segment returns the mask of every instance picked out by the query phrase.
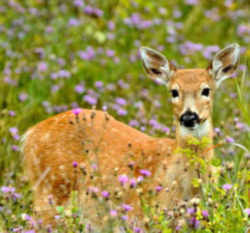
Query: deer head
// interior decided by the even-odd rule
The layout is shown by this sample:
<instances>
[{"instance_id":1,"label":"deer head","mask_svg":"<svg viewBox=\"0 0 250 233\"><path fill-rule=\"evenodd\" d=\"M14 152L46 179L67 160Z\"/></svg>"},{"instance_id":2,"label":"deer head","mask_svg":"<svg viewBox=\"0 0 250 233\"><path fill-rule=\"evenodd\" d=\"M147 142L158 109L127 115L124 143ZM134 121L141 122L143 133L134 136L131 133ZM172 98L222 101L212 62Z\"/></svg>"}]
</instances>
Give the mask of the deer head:
<instances>
[{"instance_id":1,"label":"deer head","mask_svg":"<svg viewBox=\"0 0 250 233\"><path fill-rule=\"evenodd\" d=\"M237 67L240 52L240 48L238 44L232 44L217 52L215 55L207 69L178 69L160 53L152 49L145 47L140 48L140 53L146 72L150 78L155 79L166 85L171 92L174 116L177 123L177 139L179 134L180 137L191 135L199 137L205 136L212 132L212 128L211 117L214 92L219 87L222 82L231 76Z\"/></svg>"}]
</instances>

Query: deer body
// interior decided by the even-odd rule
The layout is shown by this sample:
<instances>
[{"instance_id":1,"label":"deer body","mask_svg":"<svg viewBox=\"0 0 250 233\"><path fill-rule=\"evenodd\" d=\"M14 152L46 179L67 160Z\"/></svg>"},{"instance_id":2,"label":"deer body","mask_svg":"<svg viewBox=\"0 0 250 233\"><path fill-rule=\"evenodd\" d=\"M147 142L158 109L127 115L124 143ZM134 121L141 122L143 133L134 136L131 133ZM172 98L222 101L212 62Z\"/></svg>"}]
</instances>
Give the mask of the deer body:
<instances>
[{"instance_id":1,"label":"deer body","mask_svg":"<svg viewBox=\"0 0 250 233\"><path fill-rule=\"evenodd\" d=\"M100 191L108 190L111 196L119 203L127 203L133 206L132 215L141 216L140 198L143 194L147 200L147 192L155 192L157 186L161 186L163 190L152 199L148 198L149 203L159 205L163 208L174 208L181 200L187 200L195 196L198 191L192 184L193 179L207 180L211 170L208 166L207 174L201 174L199 164L192 165L189 158L180 148L191 149L208 164L213 155L213 147L212 143L213 131L211 116L212 108L212 99L217 83L229 76L236 67L239 54L239 45L233 44L217 53L209 69L186 69L178 70L159 53L151 49L141 48L141 54L145 69L151 78L155 78L165 82L172 93L173 112L175 117L176 129L176 139L162 138L154 138L116 120L105 112L93 110L81 109L76 112L72 111L59 114L39 123L28 130L24 137L23 150L25 162L25 170L33 188L34 194L34 208L44 219L52 208L49 200L51 196L56 205L66 205L69 199L71 190L78 190L82 207L86 212L88 216L95 216L97 203L90 198L93 187L98 187ZM125 188L127 184L123 184L122 192L117 191L116 187L121 186L119 177L124 175L136 180L144 175L146 182L141 184L139 191L132 188ZM199 140L207 136L209 142L204 149L190 144L188 140L193 137ZM109 203L110 209L114 203Z\"/></svg>"}]
</instances>

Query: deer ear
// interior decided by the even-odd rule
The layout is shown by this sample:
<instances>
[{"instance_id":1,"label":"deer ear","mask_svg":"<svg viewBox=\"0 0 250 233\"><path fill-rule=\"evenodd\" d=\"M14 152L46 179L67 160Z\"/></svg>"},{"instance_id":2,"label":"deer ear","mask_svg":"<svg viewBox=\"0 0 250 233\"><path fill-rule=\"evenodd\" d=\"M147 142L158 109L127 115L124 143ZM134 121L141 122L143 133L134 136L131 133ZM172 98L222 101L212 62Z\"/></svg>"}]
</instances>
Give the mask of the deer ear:
<instances>
[{"instance_id":1,"label":"deer ear","mask_svg":"<svg viewBox=\"0 0 250 233\"><path fill-rule=\"evenodd\" d=\"M237 68L237 67L239 60L240 51L240 47L238 44L234 43L235 44L231 44L223 49L216 53L212 61L210 66L208 68L209 71L212 75L216 83L216 87L219 87L222 82L223 81L230 77Z\"/></svg>"},{"instance_id":2,"label":"deer ear","mask_svg":"<svg viewBox=\"0 0 250 233\"><path fill-rule=\"evenodd\" d=\"M145 47L141 47L140 50L141 59L142 59L145 70L149 77L158 81L164 84L167 84L176 69L174 65L169 62L168 61L165 57L165 56L158 52L150 48Z\"/></svg>"}]
</instances>

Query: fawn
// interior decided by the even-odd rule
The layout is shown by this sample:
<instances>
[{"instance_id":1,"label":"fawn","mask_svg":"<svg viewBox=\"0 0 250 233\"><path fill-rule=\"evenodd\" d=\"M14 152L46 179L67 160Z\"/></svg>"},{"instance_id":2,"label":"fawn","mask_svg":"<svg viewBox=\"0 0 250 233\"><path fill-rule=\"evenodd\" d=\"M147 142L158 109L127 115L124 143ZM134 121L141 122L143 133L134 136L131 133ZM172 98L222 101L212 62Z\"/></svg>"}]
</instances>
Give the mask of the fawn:
<instances>
[{"instance_id":1,"label":"fawn","mask_svg":"<svg viewBox=\"0 0 250 233\"><path fill-rule=\"evenodd\" d=\"M200 191L193 187L192 181L195 177L205 182L211 173L211 167L207 169L205 174L200 172L200 164L191 165L188 156L179 148L192 148L208 165L213 155L213 142L212 110L214 91L218 88L222 81L230 77L237 67L240 51L239 44L232 44L217 52L207 69L178 69L161 54L153 49L143 47L139 49L144 68L149 77L163 82L171 92L172 96L173 111L176 125L176 139L157 138L149 136L123 123L116 120L106 112L86 109L77 109L59 114L41 122L29 129L23 137L23 150L25 165L25 171L33 188L34 202L34 209L45 221L52 222L51 217L54 213L54 207L60 205L67 205L71 191L76 190L79 196L79 204L88 218L93 217L100 221L97 212L99 193L103 190L108 190L109 196L108 208L114 207L115 203L126 203L132 206L131 215L142 216L142 209L139 201L141 196L152 204L171 209L178 205L182 200L188 200L194 197ZM194 138L200 140L205 137L209 139L205 149L189 143L188 140ZM154 192L156 187L161 187L159 192L151 199L145 194ZM141 188L133 189L137 185ZM116 188L121 186L122 191ZM142 176L146 180L144 184Z\"/></svg>"}]
</instances>

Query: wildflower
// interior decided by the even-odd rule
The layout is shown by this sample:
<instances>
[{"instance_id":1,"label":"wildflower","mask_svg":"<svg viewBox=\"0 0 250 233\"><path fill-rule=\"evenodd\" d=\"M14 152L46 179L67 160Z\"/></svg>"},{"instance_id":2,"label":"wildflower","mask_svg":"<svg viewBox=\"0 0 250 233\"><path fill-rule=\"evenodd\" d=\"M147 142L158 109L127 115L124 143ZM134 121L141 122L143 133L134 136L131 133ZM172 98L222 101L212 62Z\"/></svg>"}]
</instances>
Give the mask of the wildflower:
<instances>
[{"instance_id":1,"label":"wildflower","mask_svg":"<svg viewBox=\"0 0 250 233\"><path fill-rule=\"evenodd\" d=\"M232 184L225 184L221 187L226 191L228 191L232 188Z\"/></svg>"},{"instance_id":2,"label":"wildflower","mask_svg":"<svg viewBox=\"0 0 250 233\"><path fill-rule=\"evenodd\" d=\"M202 212L202 216L206 219L208 218L209 214L207 210L203 210Z\"/></svg>"},{"instance_id":3,"label":"wildflower","mask_svg":"<svg viewBox=\"0 0 250 233\"><path fill-rule=\"evenodd\" d=\"M79 108L74 109L72 110L73 114L77 115L76 116L80 114L82 110Z\"/></svg>"},{"instance_id":4,"label":"wildflower","mask_svg":"<svg viewBox=\"0 0 250 233\"><path fill-rule=\"evenodd\" d=\"M9 116L13 117L17 115L16 114L14 111L11 110L8 112Z\"/></svg>"},{"instance_id":5,"label":"wildflower","mask_svg":"<svg viewBox=\"0 0 250 233\"><path fill-rule=\"evenodd\" d=\"M129 123L130 126L133 127L138 127L139 126L139 122L136 120L131 120Z\"/></svg>"},{"instance_id":6,"label":"wildflower","mask_svg":"<svg viewBox=\"0 0 250 233\"><path fill-rule=\"evenodd\" d=\"M188 214L191 215L195 214L196 212L195 208L188 208L187 211Z\"/></svg>"},{"instance_id":7,"label":"wildflower","mask_svg":"<svg viewBox=\"0 0 250 233\"><path fill-rule=\"evenodd\" d=\"M72 164L75 169L78 165L78 164L75 160Z\"/></svg>"},{"instance_id":8,"label":"wildflower","mask_svg":"<svg viewBox=\"0 0 250 233\"><path fill-rule=\"evenodd\" d=\"M45 62L42 62L38 63L38 71L41 72L45 72L47 69L47 63Z\"/></svg>"},{"instance_id":9,"label":"wildflower","mask_svg":"<svg viewBox=\"0 0 250 233\"><path fill-rule=\"evenodd\" d=\"M136 180L137 179L133 178L131 179L130 180L130 188L132 188L136 187Z\"/></svg>"},{"instance_id":10,"label":"wildflower","mask_svg":"<svg viewBox=\"0 0 250 233\"><path fill-rule=\"evenodd\" d=\"M84 101L91 105L96 105L97 103L97 98L94 97L89 95L85 95L83 99Z\"/></svg>"},{"instance_id":11,"label":"wildflower","mask_svg":"<svg viewBox=\"0 0 250 233\"><path fill-rule=\"evenodd\" d=\"M24 102L28 97L29 96L25 93L20 93L18 97L18 99L22 102Z\"/></svg>"},{"instance_id":12,"label":"wildflower","mask_svg":"<svg viewBox=\"0 0 250 233\"><path fill-rule=\"evenodd\" d=\"M117 111L118 115L122 116L127 115L127 111L125 109L119 108Z\"/></svg>"},{"instance_id":13,"label":"wildflower","mask_svg":"<svg viewBox=\"0 0 250 233\"><path fill-rule=\"evenodd\" d=\"M234 139L230 137L226 137L225 140L227 143L234 143Z\"/></svg>"},{"instance_id":14,"label":"wildflower","mask_svg":"<svg viewBox=\"0 0 250 233\"><path fill-rule=\"evenodd\" d=\"M117 215L117 211L115 210L110 210L110 212L109 212L111 217L116 217Z\"/></svg>"},{"instance_id":15,"label":"wildflower","mask_svg":"<svg viewBox=\"0 0 250 233\"><path fill-rule=\"evenodd\" d=\"M101 193L104 198L108 198L110 195L108 191L104 190L105 191L101 191L103 192Z\"/></svg>"},{"instance_id":16,"label":"wildflower","mask_svg":"<svg viewBox=\"0 0 250 233\"><path fill-rule=\"evenodd\" d=\"M102 88L103 86L103 82L101 81L96 81L95 83L95 87L98 88Z\"/></svg>"},{"instance_id":17,"label":"wildflower","mask_svg":"<svg viewBox=\"0 0 250 233\"><path fill-rule=\"evenodd\" d=\"M19 147L16 145L12 145L11 149L14 151L19 151Z\"/></svg>"},{"instance_id":18,"label":"wildflower","mask_svg":"<svg viewBox=\"0 0 250 233\"><path fill-rule=\"evenodd\" d=\"M151 172L147 170L143 169L141 169L140 172L140 174L144 176L145 177L147 177L151 176Z\"/></svg>"},{"instance_id":19,"label":"wildflower","mask_svg":"<svg viewBox=\"0 0 250 233\"><path fill-rule=\"evenodd\" d=\"M155 192L159 192L164 188L162 186L156 186L155 190L157 191Z\"/></svg>"},{"instance_id":20,"label":"wildflower","mask_svg":"<svg viewBox=\"0 0 250 233\"><path fill-rule=\"evenodd\" d=\"M15 192L15 188L13 187L6 186L2 186L1 188L1 192L6 193L14 193Z\"/></svg>"},{"instance_id":21,"label":"wildflower","mask_svg":"<svg viewBox=\"0 0 250 233\"><path fill-rule=\"evenodd\" d=\"M115 100L117 104L122 105L123 106L127 104L127 101L125 99L118 97L119 98L115 98L117 99Z\"/></svg>"},{"instance_id":22,"label":"wildflower","mask_svg":"<svg viewBox=\"0 0 250 233\"><path fill-rule=\"evenodd\" d=\"M74 5L77 7L83 7L84 5L84 4L83 0L74 0Z\"/></svg>"},{"instance_id":23,"label":"wildflower","mask_svg":"<svg viewBox=\"0 0 250 233\"><path fill-rule=\"evenodd\" d=\"M249 217L250 215L250 208L246 208L248 209L244 209L244 213L248 215Z\"/></svg>"},{"instance_id":24,"label":"wildflower","mask_svg":"<svg viewBox=\"0 0 250 233\"><path fill-rule=\"evenodd\" d=\"M90 46L88 47L87 47L85 51L80 51L79 54L80 58L84 60L90 60L94 59L95 55L96 54L94 49L92 49L94 48Z\"/></svg>"},{"instance_id":25,"label":"wildflower","mask_svg":"<svg viewBox=\"0 0 250 233\"><path fill-rule=\"evenodd\" d=\"M133 210L133 207L127 204L123 204L122 207L126 212Z\"/></svg>"},{"instance_id":26,"label":"wildflower","mask_svg":"<svg viewBox=\"0 0 250 233\"><path fill-rule=\"evenodd\" d=\"M9 131L11 134L13 136L17 134L18 134L18 129L16 127L12 127L8 129L10 130Z\"/></svg>"},{"instance_id":27,"label":"wildflower","mask_svg":"<svg viewBox=\"0 0 250 233\"><path fill-rule=\"evenodd\" d=\"M114 30L115 29L115 25L114 22L110 21L109 20L108 25L109 30Z\"/></svg>"},{"instance_id":28,"label":"wildflower","mask_svg":"<svg viewBox=\"0 0 250 233\"><path fill-rule=\"evenodd\" d=\"M78 26L79 25L79 21L77 19L73 18L71 18L68 23L69 26Z\"/></svg>"},{"instance_id":29,"label":"wildflower","mask_svg":"<svg viewBox=\"0 0 250 233\"><path fill-rule=\"evenodd\" d=\"M184 2L188 5L197 5L199 2L199 0L187 0Z\"/></svg>"},{"instance_id":30,"label":"wildflower","mask_svg":"<svg viewBox=\"0 0 250 233\"><path fill-rule=\"evenodd\" d=\"M136 227L132 230L136 233L143 233L143 230L141 229L142 228Z\"/></svg>"},{"instance_id":31,"label":"wildflower","mask_svg":"<svg viewBox=\"0 0 250 233\"><path fill-rule=\"evenodd\" d=\"M200 223L201 222L194 217L192 217L190 221L190 225L194 228L197 229L199 227Z\"/></svg>"},{"instance_id":32,"label":"wildflower","mask_svg":"<svg viewBox=\"0 0 250 233\"><path fill-rule=\"evenodd\" d=\"M95 172L97 169L97 164L93 163L91 166L91 167Z\"/></svg>"},{"instance_id":33,"label":"wildflower","mask_svg":"<svg viewBox=\"0 0 250 233\"><path fill-rule=\"evenodd\" d=\"M127 221L128 220L128 216L127 215L123 215L122 217L121 215L121 219L124 221Z\"/></svg>"},{"instance_id":34,"label":"wildflower","mask_svg":"<svg viewBox=\"0 0 250 233\"><path fill-rule=\"evenodd\" d=\"M85 91L83 90L85 90L83 85L81 84L79 84L75 86L75 89L76 93L81 94Z\"/></svg>"},{"instance_id":35,"label":"wildflower","mask_svg":"<svg viewBox=\"0 0 250 233\"><path fill-rule=\"evenodd\" d=\"M122 174L124 175L120 175L118 178L119 181L122 186L124 186L129 180L127 176L128 175Z\"/></svg>"},{"instance_id":36,"label":"wildflower","mask_svg":"<svg viewBox=\"0 0 250 233\"><path fill-rule=\"evenodd\" d=\"M109 57L113 57L115 54L114 50L109 49L109 50L106 51L106 55Z\"/></svg>"}]
</instances>

